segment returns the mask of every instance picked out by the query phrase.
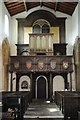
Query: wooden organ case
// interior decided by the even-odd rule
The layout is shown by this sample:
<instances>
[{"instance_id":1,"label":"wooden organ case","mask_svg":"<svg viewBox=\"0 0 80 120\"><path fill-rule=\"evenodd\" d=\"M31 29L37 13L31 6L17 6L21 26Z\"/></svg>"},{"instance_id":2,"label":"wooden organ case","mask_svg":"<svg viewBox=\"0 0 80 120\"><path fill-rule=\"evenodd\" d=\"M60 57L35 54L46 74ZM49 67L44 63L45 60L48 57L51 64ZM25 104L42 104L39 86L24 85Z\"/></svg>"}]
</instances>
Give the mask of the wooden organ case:
<instances>
[{"instance_id":1,"label":"wooden organ case","mask_svg":"<svg viewBox=\"0 0 80 120\"><path fill-rule=\"evenodd\" d=\"M53 78L57 75L61 75L64 79L64 90L67 89L73 90L72 89L72 75L71 75L73 71L73 64L72 62L73 56L68 56L60 54L54 55L53 49L53 45L51 41L50 44L47 44L46 39L47 38L49 38L50 35L43 34L46 38L44 38L45 43L44 47L42 43L41 42L39 46L37 46L37 42L33 42L34 40L34 38L31 38L32 36L36 37L36 36L37 35L30 35L30 41L31 40L34 44L32 46L32 43L29 44L29 50L30 50L28 55L20 55L19 51L17 55L18 56L12 56L10 57L10 61L9 70L11 74L11 91L12 91L13 73L15 72L17 77L16 80L16 91L20 90L19 89L19 80L21 76L26 75L30 78L30 91L32 95L32 98L36 98L49 99L53 96ZM68 86L68 80L67 76L69 72L70 78L70 82L69 89ZM37 36L39 36L40 36L39 41L41 40L42 42L42 34L38 34ZM64 43L65 47L62 48L65 48L63 51L66 50L66 46ZM21 48L21 45L17 45L19 47ZM42 48L37 49L38 47L40 47ZM49 43L48 39L47 39L48 43ZM59 44L60 45L62 46L62 44ZM50 41L52 40L51 38ZM23 44L22 47L24 46ZM36 39L35 40L36 41L37 41ZM52 34L51 35L52 37ZM66 51L65 52L66 54Z\"/></svg>"},{"instance_id":2,"label":"wooden organ case","mask_svg":"<svg viewBox=\"0 0 80 120\"><path fill-rule=\"evenodd\" d=\"M29 34L29 43L30 51L31 55L52 55L53 53L52 54L53 49L52 44L53 46L52 42L53 44L53 34L51 33L44 34L46 33L42 34Z\"/></svg>"}]
</instances>

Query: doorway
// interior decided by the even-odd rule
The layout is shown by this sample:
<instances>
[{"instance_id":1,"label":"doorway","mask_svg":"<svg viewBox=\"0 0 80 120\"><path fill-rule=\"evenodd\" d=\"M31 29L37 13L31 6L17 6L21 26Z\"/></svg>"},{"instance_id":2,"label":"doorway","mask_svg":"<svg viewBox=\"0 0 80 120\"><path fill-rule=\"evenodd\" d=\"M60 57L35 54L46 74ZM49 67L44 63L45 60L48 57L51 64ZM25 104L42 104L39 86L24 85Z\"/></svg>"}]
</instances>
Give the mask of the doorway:
<instances>
[{"instance_id":1,"label":"doorway","mask_svg":"<svg viewBox=\"0 0 80 120\"><path fill-rule=\"evenodd\" d=\"M36 80L35 92L36 94L35 93L36 97L35 95L36 99L47 99L48 97L48 82L46 77L42 75L41 75L37 77Z\"/></svg>"}]
</instances>

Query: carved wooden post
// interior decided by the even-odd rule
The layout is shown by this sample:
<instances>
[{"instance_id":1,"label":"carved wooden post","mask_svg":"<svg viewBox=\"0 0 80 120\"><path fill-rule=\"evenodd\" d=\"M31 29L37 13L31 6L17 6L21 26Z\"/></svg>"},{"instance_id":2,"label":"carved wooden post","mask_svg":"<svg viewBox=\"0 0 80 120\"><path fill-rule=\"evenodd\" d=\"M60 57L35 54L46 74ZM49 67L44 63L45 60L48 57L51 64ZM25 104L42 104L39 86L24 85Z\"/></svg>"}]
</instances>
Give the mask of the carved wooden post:
<instances>
[{"instance_id":1,"label":"carved wooden post","mask_svg":"<svg viewBox=\"0 0 80 120\"><path fill-rule=\"evenodd\" d=\"M70 91L72 91L72 73L70 73Z\"/></svg>"},{"instance_id":2,"label":"carved wooden post","mask_svg":"<svg viewBox=\"0 0 80 120\"><path fill-rule=\"evenodd\" d=\"M30 90L32 96L32 73L30 73Z\"/></svg>"},{"instance_id":3,"label":"carved wooden post","mask_svg":"<svg viewBox=\"0 0 80 120\"><path fill-rule=\"evenodd\" d=\"M11 73L11 78L10 87L10 91L14 90L13 89L13 73Z\"/></svg>"},{"instance_id":4,"label":"carved wooden post","mask_svg":"<svg viewBox=\"0 0 80 120\"><path fill-rule=\"evenodd\" d=\"M53 93L53 83L52 78L52 74L50 72L50 94L49 92L50 96L50 99L52 97Z\"/></svg>"}]
</instances>

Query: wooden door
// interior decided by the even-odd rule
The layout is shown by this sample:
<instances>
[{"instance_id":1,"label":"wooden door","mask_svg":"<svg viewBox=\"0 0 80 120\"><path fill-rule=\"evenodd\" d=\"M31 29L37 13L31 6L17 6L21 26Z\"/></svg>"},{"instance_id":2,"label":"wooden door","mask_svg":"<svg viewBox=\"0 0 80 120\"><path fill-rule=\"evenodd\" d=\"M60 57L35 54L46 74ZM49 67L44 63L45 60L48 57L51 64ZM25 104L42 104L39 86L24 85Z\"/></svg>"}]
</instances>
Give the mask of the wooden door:
<instances>
[{"instance_id":1,"label":"wooden door","mask_svg":"<svg viewBox=\"0 0 80 120\"><path fill-rule=\"evenodd\" d=\"M39 98L44 99L46 98L46 80L42 77L40 77L37 82L37 98L41 99Z\"/></svg>"}]
</instances>

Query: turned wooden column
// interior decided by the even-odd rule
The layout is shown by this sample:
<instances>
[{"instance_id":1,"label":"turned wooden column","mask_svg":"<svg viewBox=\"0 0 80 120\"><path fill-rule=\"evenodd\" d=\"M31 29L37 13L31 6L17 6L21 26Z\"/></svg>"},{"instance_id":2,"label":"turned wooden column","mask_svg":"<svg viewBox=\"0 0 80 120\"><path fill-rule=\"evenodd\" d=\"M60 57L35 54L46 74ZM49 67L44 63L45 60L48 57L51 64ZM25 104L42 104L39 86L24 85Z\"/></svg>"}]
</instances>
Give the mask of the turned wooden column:
<instances>
[{"instance_id":1,"label":"turned wooden column","mask_svg":"<svg viewBox=\"0 0 80 120\"><path fill-rule=\"evenodd\" d=\"M70 91L72 91L72 73L70 73Z\"/></svg>"},{"instance_id":2,"label":"turned wooden column","mask_svg":"<svg viewBox=\"0 0 80 120\"><path fill-rule=\"evenodd\" d=\"M49 94L50 99L51 98L53 94L53 85L52 74L50 72L50 81Z\"/></svg>"},{"instance_id":3,"label":"turned wooden column","mask_svg":"<svg viewBox=\"0 0 80 120\"><path fill-rule=\"evenodd\" d=\"M30 87L31 97L32 95L32 73L30 73Z\"/></svg>"},{"instance_id":4,"label":"turned wooden column","mask_svg":"<svg viewBox=\"0 0 80 120\"><path fill-rule=\"evenodd\" d=\"M14 90L13 89L13 73L11 71L11 75L10 86L10 91Z\"/></svg>"}]
</instances>

